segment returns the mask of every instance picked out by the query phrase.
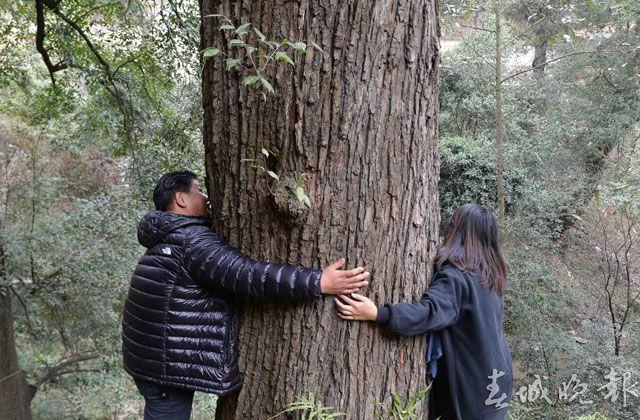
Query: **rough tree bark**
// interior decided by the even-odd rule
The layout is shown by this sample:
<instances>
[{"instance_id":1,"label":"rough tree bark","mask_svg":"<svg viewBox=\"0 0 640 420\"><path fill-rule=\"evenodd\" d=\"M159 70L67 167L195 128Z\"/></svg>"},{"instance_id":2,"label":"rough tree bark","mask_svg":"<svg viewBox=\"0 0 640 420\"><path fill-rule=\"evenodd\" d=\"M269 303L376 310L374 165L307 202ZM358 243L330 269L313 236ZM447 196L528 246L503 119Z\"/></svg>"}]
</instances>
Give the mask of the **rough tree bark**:
<instances>
[{"instance_id":1,"label":"rough tree bark","mask_svg":"<svg viewBox=\"0 0 640 420\"><path fill-rule=\"evenodd\" d=\"M201 0L202 14L222 13L238 22L251 22L270 38L314 41L324 49L324 55L312 49L295 57L296 68L281 66L267 75L277 91L264 101L255 89L242 86L240 73L225 71L221 62L207 61L203 73L204 142L206 154L207 184L212 203L215 230L253 257L320 267L344 255L348 265L363 264L373 273L366 294L377 302L417 299L427 285L430 260L434 255L439 222L437 187L439 171L436 130L437 74L439 55L437 8L435 1L411 0L368 2L344 1L225 1ZM313 303L245 302L240 317L240 364L245 380L234 418L268 418L303 394L313 393L323 403L349 413L350 418L373 418L373 401L388 402L393 391L406 400L425 386L425 337L398 339L366 323L346 323L337 317L332 298ZM204 18L202 30L202 47L226 45L214 19ZM266 160L266 167L280 175L279 183L241 159L259 157L262 147L280 152ZM305 173L304 187L312 202L311 210L296 201L293 192L299 175Z\"/></svg>"},{"instance_id":2,"label":"rough tree bark","mask_svg":"<svg viewBox=\"0 0 640 420\"><path fill-rule=\"evenodd\" d=\"M10 292L6 285L6 275L4 259L4 247L0 241L0 419L14 419L18 420L31 419L30 403L31 399L31 393L23 373L20 369L17 358L13 325L13 317Z\"/></svg>"}]
</instances>

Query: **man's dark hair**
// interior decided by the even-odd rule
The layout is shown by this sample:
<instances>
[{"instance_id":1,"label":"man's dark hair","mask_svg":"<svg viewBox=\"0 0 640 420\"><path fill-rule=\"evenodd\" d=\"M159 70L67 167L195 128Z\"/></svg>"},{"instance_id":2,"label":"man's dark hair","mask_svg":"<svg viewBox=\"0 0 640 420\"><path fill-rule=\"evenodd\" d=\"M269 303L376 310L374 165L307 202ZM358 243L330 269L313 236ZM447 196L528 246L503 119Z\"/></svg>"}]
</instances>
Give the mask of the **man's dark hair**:
<instances>
[{"instance_id":1,"label":"man's dark hair","mask_svg":"<svg viewBox=\"0 0 640 420\"><path fill-rule=\"evenodd\" d=\"M188 192L193 181L197 180L197 176L193 172L184 170L185 171L177 171L164 174L156 184L153 195L153 200L157 211L167 211L171 205L174 195L178 192Z\"/></svg>"}]
</instances>

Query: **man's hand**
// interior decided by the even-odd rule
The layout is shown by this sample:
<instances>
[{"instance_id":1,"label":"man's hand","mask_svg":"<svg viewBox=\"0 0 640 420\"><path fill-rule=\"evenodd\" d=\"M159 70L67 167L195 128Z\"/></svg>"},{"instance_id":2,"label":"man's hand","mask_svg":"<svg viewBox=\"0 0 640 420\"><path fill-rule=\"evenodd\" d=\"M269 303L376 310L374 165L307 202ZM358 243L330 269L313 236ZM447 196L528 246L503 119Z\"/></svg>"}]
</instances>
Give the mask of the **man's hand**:
<instances>
[{"instance_id":1,"label":"man's hand","mask_svg":"<svg viewBox=\"0 0 640 420\"><path fill-rule=\"evenodd\" d=\"M341 318L346 320L369 321L376 321L378 314L378 308L371 300L364 296L355 293L350 296L345 295L334 299L338 309L338 314ZM342 299L346 304L343 303L339 300Z\"/></svg>"},{"instance_id":2,"label":"man's hand","mask_svg":"<svg viewBox=\"0 0 640 420\"><path fill-rule=\"evenodd\" d=\"M338 270L345 264L345 259L342 258L325 268L322 272L320 283L322 294L328 294L339 295L352 293L357 291L368 284L366 280L371 273L365 271L363 267L358 267L351 270Z\"/></svg>"}]
</instances>

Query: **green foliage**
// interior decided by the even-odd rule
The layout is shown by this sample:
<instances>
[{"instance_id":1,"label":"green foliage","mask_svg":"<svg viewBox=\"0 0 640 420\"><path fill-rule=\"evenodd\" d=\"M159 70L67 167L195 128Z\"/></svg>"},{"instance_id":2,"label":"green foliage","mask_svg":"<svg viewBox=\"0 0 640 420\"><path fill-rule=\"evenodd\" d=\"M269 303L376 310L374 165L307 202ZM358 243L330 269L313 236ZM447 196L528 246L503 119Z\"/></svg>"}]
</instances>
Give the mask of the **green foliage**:
<instances>
[{"instance_id":1,"label":"green foliage","mask_svg":"<svg viewBox=\"0 0 640 420\"><path fill-rule=\"evenodd\" d=\"M388 406L386 406L382 403L374 402L376 409L375 417L379 419L408 420L418 419L419 417L418 413L425 397L429 392L432 385L429 386L419 391L405 403L401 401L397 394L393 393L391 400Z\"/></svg>"},{"instance_id":2,"label":"green foliage","mask_svg":"<svg viewBox=\"0 0 640 420\"><path fill-rule=\"evenodd\" d=\"M533 374L546 375L551 394L574 373L591 384L591 392L609 365L630 370L637 379L637 361L625 354L612 360L612 328L598 284L601 276L593 245L589 245L591 206L601 207L615 214L639 214L637 157L631 152L636 149L640 112L638 104L640 58L637 2L569 2L549 0L499 2L505 18L503 45L504 81L501 86L505 120L505 181L507 213L503 242L508 265L509 287L505 299L505 328L514 360L515 389L532 381ZM440 193L442 221L457 205L472 201L496 208L495 177L494 26L490 1L453 1L443 7L444 31L455 44L444 53L440 76L441 89L439 122L441 159ZM512 402L509 414L514 418L634 418L639 402L632 398L627 408L594 395L595 405L566 404L550 405ZM633 354L640 339L637 328L625 332L625 350ZM534 56L549 63L532 72ZM633 320L637 313L637 307L628 314ZM614 235L612 225L606 232Z\"/></svg>"},{"instance_id":3,"label":"green foliage","mask_svg":"<svg viewBox=\"0 0 640 420\"><path fill-rule=\"evenodd\" d=\"M301 420L328 420L346 416L346 413L335 412L333 407L324 406L320 400L319 402L311 392L306 396L301 396L295 402L288 404L284 410L269 418L268 420L276 418L286 414L296 413L300 415Z\"/></svg>"},{"instance_id":4,"label":"green foliage","mask_svg":"<svg viewBox=\"0 0 640 420\"><path fill-rule=\"evenodd\" d=\"M295 68L295 63L290 54L294 52L305 53L307 49L307 44L301 41L295 42L285 39L269 40L267 36L249 22L236 26L232 19L221 14L204 15L204 18L219 19L219 31L224 31L235 37L227 42L227 48L220 46L208 47L202 51L203 59L218 57L225 61L227 71L238 71L244 74L243 81L244 86L254 86L262 90L263 99L266 99L266 93L275 94L275 89L265 74L270 67L277 67L279 62ZM312 46L322 53L323 51L316 43L312 42Z\"/></svg>"},{"instance_id":5,"label":"green foliage","mask_svg":"<svg viewBox=\"0 0 640 420\"><path fill-rule=\"evenodd\" d=\"M473 139L466 137L441 137L439 142L441 161L439 191L441 215L444 222L457 207L466 203L478 203L492 208L497 201L496 182L496 166L495 157L486 139ZM527 173L519 168L509 167L505 173L505 196L506 208L508 213L512 211L514 202L521 198L523 185L526 181Z\"/></svg>"},{"instance_id":6,"label":"green foliage","mask_svg":"<svg viewBox=\"0 0 640 420\"><path fill-rule=\"evenodd\" d=\"M596 412L596 413L589 414L580 416L575 418L575 420L610 420L610 418L600 413Z\"/></svg>"},{"instance_id":7,"label":"green foliage","mask_svg":"<svg viewBox=\"0 0 640 420\"><path fill-rule=\"evenodd\" d=\"M142 214L149 208L152 187L162 173L180 168L203 172L198 54L199 13L196 1L181 0L150 6L137 2L60 2L60 11L86 34L110 72L75 29L46 7L45 46L54 63L63 60L74 65L54 73L55 86L35 48L35 3L1 2L0 23L0 157L0 198L0 240L7 253L7 275L14 299L16 336L20 361L30 383L38 383L50 369L76 355L96 356L71 366L62 374L43 381L32 404L35 418L101 418L140 414L141 398L121 365L120 346L121 310L133 265L143 250L136 242L136 226ZM201 405L211 412L210 402Z\"/></svg>"},{"instance_id":8,"label":"green foliage","mask_svg":"<svg viewBox=\"0 0 640 420\"><path fill-rule=\"evenodd\" d=\"M255 168L263 172L273 179L274 179L276 183L280 183L280 176L271 170L267 169L269 156L278 156L277 152L270 151L265 148L261 148L261 155L259 155L254 159L242 159L241 162L247 162L251 164L251 167ZM299 203L303 203L309 208L313 207L311 201L304 188L304 182L305 174L301 174L296 180L296 184L294 194Z\"/></svg>"}]
</instances>

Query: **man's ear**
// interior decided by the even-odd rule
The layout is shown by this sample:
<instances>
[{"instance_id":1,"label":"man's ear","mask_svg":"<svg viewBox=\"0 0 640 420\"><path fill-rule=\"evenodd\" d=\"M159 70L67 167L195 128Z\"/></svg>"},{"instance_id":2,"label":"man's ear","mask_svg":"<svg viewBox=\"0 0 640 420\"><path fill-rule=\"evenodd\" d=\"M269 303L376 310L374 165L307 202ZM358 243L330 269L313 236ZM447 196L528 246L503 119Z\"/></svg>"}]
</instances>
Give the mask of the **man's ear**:
<instances>
[{"instance_id":1,"label":"man's ear","mask_svg":"<svg viewBox=\"0 0 640 420\"><path fill-rule=\"evenodd\" d=\"M180 192L176 192L174 196L174 201L175 205L179 208L184 208L188 206L188 204L184 193Z\"/></svg>"}]
</instances>

